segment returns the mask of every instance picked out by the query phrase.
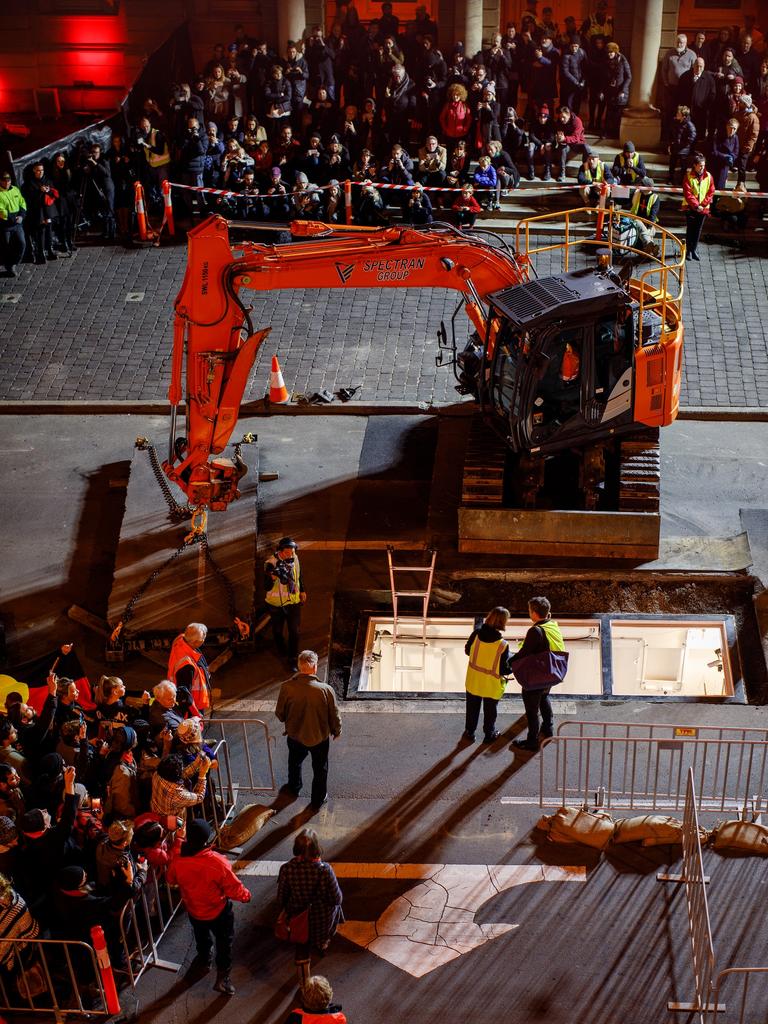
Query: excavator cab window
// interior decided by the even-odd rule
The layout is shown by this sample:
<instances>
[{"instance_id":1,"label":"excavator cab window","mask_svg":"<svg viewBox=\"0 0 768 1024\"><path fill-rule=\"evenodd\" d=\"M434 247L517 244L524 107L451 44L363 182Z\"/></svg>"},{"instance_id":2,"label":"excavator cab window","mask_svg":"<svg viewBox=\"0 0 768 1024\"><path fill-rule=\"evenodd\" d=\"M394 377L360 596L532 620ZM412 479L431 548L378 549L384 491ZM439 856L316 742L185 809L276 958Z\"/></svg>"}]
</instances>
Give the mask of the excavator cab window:
<instances>
[{"instance_id":1,"label":"excavator cab window","mask_svg":"<svg viewBox=\"0 0 768 1024\"><path fill-rule=\"evenodd\" d=\"M498 330L495 356L493 364L493 398L496 411L504 418L517 415L520 397L519 375L528 353L530 343L527 332L516 331L508 321L502 320Z\"/></svg>"},{"instance_id":2,"label":"excavator cab window","mask_svg":"<svg viewBox=\"0 0 768 1024\"><path fill-rule=\"evenodd\" d=\"M544 372L536 372L537 380L532 409L532 439L534 443L543 443L580 411L585 367L584 326L580 326L557 330L544 340L537 362Z\"/></svg>"},{"instance_id":3,"label":"excavator cab window","mask_svg":"<svg viewBox=\"0 0 768 1024\"><path fill-rule=\"evenodd\" d=\"M633 319L624 315L624 311L620 311L618 316L614 315L602 318L596 322L594 331L595 357L595 397L600 401L605 402L620 382L631 369L633 354Z\"/></svg>"}]
</instances>

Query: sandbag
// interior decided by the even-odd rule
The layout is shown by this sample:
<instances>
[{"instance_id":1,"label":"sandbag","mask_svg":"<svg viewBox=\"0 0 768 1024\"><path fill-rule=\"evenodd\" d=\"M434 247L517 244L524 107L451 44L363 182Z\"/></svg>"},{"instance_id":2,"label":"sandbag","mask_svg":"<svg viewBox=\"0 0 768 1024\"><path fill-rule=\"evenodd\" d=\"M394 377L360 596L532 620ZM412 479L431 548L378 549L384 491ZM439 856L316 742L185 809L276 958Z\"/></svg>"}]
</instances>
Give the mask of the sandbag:
<instances>
[{"instance_id":1,"label":"sandbag","mask_svg":"<svg viewBox=\"0 0 768 1024\"><path fill-rule=\"evenodd\" d=\"M220 831L217 845L225 851L242 845L252 838L276 812L272 809L260 804L249 804L242 809L229 824L224 826Z\"/></svg>"},{"instance_id":2,"label":"sandbag","mask_svg":"<svg viewBox=\"0 0 768 1024\"><path fill-rule=\"evenodd\" d=\"M566 844L578 843L602 850L612 838L614 825L609 815L602 813L594 813L571 807L561 807L554 815L541 817L537 827L547 832L550 840L555 843Z\"/></svg>"},{"instance_id":3,"label":"sandbag","mask_svg":"<svg viewBox=\"0 0 768 1024\"><path fill-rule=\"evenodd\" d=\"M640 842L644 846L650 846L672 844L682 844L683 828L682 822L671 817L655 814L647 814L619 820L615 824L614 842L618 844Z\"/></svg>"},{"instance_id":4,"label":"sandbag","mask_svg":"<svg viewBox=\"0 0 768 1024\"><path fill-rule=\"evenodd\" d=\"M722 823L714 831L712 837L712 844L715 850L738 850L762 856L768 855L768 827L757 823L736 820Z\"/></svg>"}]
</instances>

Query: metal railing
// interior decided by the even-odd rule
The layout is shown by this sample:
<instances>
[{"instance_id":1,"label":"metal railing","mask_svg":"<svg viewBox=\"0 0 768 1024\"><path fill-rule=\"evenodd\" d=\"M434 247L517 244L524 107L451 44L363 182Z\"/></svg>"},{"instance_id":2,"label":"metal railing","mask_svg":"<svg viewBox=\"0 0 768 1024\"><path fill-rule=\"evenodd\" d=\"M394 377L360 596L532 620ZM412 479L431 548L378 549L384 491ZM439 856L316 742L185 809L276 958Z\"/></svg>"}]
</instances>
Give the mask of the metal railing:
<instances>
[{"instance_id":1,"label":"metal railing","mask_svg":"<svg viewBox=\"0 0 768 1024\"><path fill-rule=\"evenodd\" d=\"M105 1019L110 1016L95 951L87 942L72 940L44 939L17 939L3 938L2 943L3 951L12 947L10 967L0 971L0 1010L21 1014L36 1014L38 1018L59 1024L75 1017L87 1015L92 1019Z\"/></svg>"},{"instance_id":2,"label":"metal railing","mask_svg":"<svg viewBox=\"0 0 768 1024\"><path fill-rule=\"evenodd\" d=\"M686 777L686 789L683 822L683 872L681 876L668 875L659 877L673 881L683 881L685 890L696 1000L692 1003L668 1002L668 1010L676 1012L697 1013L700 1024L704 1024L704 1013L717 1011L720 1007L710 1003L715 967L715 955L706 889L706 884L710 879L705 875L693 769L689 768Z\"/></svg>"},{"instance_id":3,"label":"metal railing","mask_svg":"<svg viewBox=\"0 0 768 1024\"><path fill-rule=\"evenodd\" d=\"M214 749L221 754L217 777L228 802L236 805L238 793L256 794L273 792L276 786L273 758L274 737L270 733L267 723L260 719L228 718L215 718L206 723L206 734L218 729L220 737ZM240 757L245 767L245 779L239 778L235 782L231 767L232 757Z\"/></svg>"},{"instance_id":4,"label":"metal railing","mask_svg":"<svg viewBox=\"0 0 768 1024\"><path fill-rule=\"evenodd\" d=\"M768 967L732 967L720 971L714 985L712 1004L707 1018L708 1024L716 1024L721 989L733 978L742 978L740 998L734 992L734 998L730 998L728 1003L732 1011L734 1002L738 1003L738 1016L733 1012L728 1013L728 1021L740 1024L745 1024L748 1020L758 1020L762 1024L766 1018L765 1007L768 1003L768 994L764 991L759 1005L763 1008L755 1015L747 1016L750 1006L750 990L753 982L759 982L762 978L768 988Z\"/></svg>"},{"instance_id":5,"label":"metal railing","mask_svg":"<svg viewBox=\"0 0 768 1024\"><path fill-rule=\"evenodd\" d=\"M696 782L697 812L711 814L735 813L740 817L759 812L765 802L768 785L768 747L763 730L738 730L695 728L680 726L637 726L638 734L630 727L605 723L568 723L555 737L545 742L541 750L539 804L543 807L593 803L605 809L652 811L680 811L684 808L686 775L690 767ZM582 730L576 735L568 735L572 729ZM589 734L594 726L599 735ZM624 734L613 736L612 729Z\"/></svg>"},{"instance_id":6,"label":"metal railing","mask_svg":"<svg viewBox=\"0 0 768 1024\"><path fill-rule=\"evenodd\" d=\"M673 338L664 336L668 332L674 333L681 323L685 267L685 247L676 234L636 214L611 207L608 211L590 206L522 218L516 225L515 246L517 252L526 256L534 263L537 255L558 251L562 252L562 269L566 273L570 270L573 256L581 251L594 252L598 249L608 249L612 262L614 253L622 257L637 257L650 262L651 266L630 282L633 294L640 304L640 312L637 319L637 344L642 345L643 312L651 310L658 313L665 328L660 341L662 345ZM614 222L618 218L643 225L653 231L660 250L656 256L621 240L620 234L614 231ZM541 245L531 245L531 227L537 230L548 221L564 223L562 240ZM599 225L604 218L605 237L593 237L573 236L573 224L583 227L585 217ZM652 287L653 275L659 276L659 288Z\"/></svg>"},{"instance_id":7,"label":"metal railing","mask_svg":"<svg viewBox=\"0 0 768 1024\"><path fill-rule=\"evenodd\" d=\"M178 973L181 965L158 957L157 946L167 931L181 905L179 892L169 886L165 880L159 880L151 868L137 901L128 901L119 917L120 938L124 954L124 967L132 987L134 988L148 966Z\"/></svg>"}]
</instances>

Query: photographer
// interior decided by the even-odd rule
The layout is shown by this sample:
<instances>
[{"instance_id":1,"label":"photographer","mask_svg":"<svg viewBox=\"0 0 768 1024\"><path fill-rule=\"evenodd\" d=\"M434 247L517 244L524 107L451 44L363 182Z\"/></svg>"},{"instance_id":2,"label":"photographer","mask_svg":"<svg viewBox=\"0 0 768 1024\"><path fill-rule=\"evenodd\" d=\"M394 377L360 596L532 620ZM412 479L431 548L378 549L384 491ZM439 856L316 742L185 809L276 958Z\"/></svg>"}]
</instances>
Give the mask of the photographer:
<instances>
[{"instance_id":1,"label":"photographer","mask_svg":"<svg viewBox=\"0 0 768 1024\"><path fill-rule=\"evenodd\" d=\"M241 182L245 168L253 166L253 160L245 152L235 138L230 138L225 145L225 151L221 159L221 166L225 188L233 188Z\"/></svg>"},{"instance_id":2,"label":"photographer","mask_svg":"<svg viewBox=\"0 0 768 1024\"><path fill-rule=\"evenodd\" d=\"M179 178L180 184L199 188L203 186L203 174L206 154L208 147L208 140L201 134L199 121L195 118L188 118L185 135L181 143L178 162ZM194 195L190 198L187 193L183 193L183 200L191 218L193 206L196 201Z\"/></svg>"},{"instance_id":3,"label":"photographer","mask_svg":"<svg viewBox=\"0 0 768 1024\"><path fill-rule=\"evenodd\" d=\"M31 176L22 189L26 201L27 215L24 223L35 264L43 265L48 261L58 259L53 249L53 240L52 225L57 216L56 202L58 195L45 171L42 161L33 164Z\"/></svg>"},{"instance_id":4,"label":"photographer","mask_svg":"<svg viewBox=\"0 0 768 1024\"><path fill-rule=\"evenodd\" d=\"M306 59L309 71L309 93L314 93L322 87L326 88L329 99L335 99L335 78L332 52L325 44L321 27L315 26L307 42Z\"/></svg>"},{"instance_id":5,"label":"photographer","mask_svg":"<svg viewBox=\"0 0 768 1024\"><path fill-rule=\"evenodd\" d=\"M139 172L142 183L147 191L147 196L150 202L157 204L161 199L161 183L169 178L170 153L164 133L153 127L148 117L141 117L135 135L135 144L137 152L141 155Z\"/></svg>"},{"instance_id":6,"label":"photographer","mask_svg":"<svg viewBox=\"0 0 768 1024\"><path fill-rule=\"evenodd\" d=\"M290 84L292 92L291 99L291 107L295 126L299 128L299 115L304 103L309 75L309 69L306 61L294 41L288 41L286 56L284 63L284 75Z\"/></svg>"},{"instance_id":7,"label":"photographer","mask_svg":"<svg viewBox=\"0 0 768 1024\"><path fill-rule=\"evenodd\" d=\"M280 655L289 659L294 666L299 650L299 632L301 616L301 606L307 601L307 595L304 589L300 564L297 554L298 545L293 538L285 537L279 540L274 554L267 559L264 566L265 578L266 602L272 622L275 645ZM287 645L284 635L287 629Z\"/></svg>"}]
</instances>

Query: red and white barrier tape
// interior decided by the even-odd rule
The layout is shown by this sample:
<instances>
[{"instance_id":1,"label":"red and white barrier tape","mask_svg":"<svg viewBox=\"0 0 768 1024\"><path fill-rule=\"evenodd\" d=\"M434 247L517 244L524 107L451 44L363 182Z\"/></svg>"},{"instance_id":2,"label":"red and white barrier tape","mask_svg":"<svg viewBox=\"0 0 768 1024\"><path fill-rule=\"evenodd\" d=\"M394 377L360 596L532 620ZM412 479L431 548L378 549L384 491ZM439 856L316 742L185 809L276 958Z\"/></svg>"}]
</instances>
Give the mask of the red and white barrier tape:
<instances>
[{"instance_id":1,"label":"red and white barrier tape","mask_svg":"<svg viewBox=\"0 0 768 1024\"><path fill-rule=\"evenodd\" d=\"M229 198L266 199L288 198L301 193L286 190L285 194L280 194L244 193L201 186L192 186L171 182L171 187ZM614 184L610 186L610 194L622 198L627 198L630 189L648 192L683 195L683 187L664 185L643 186L639 185L626 186ZM594 182L584 185L573 182L539 182L535 188L539 188L566 191L588 187L599 187L600 182ZM351 180L351 185L356 186L370 185L377 189L388 189L394 191L412 191L415 186L366 181ZM714 191L714 196L730 196L739 195L746 199L761 198L768 198L768 192L752 191L741 193L726 189ZM421 186L425 192L459 192L463 185L454 186ZM477 193L486 192L496 194L497 187L473 187L473 191ZM309 190L313 192L325 190L333 186L313 184ZM524 195L526 189L518 189L506 187L502 184L501 191L514 191L519 195ZM623 190L624 194L620 195L618 190ZM345 182L340 182L341 188Z\"/></svg>"}]
</instances>

